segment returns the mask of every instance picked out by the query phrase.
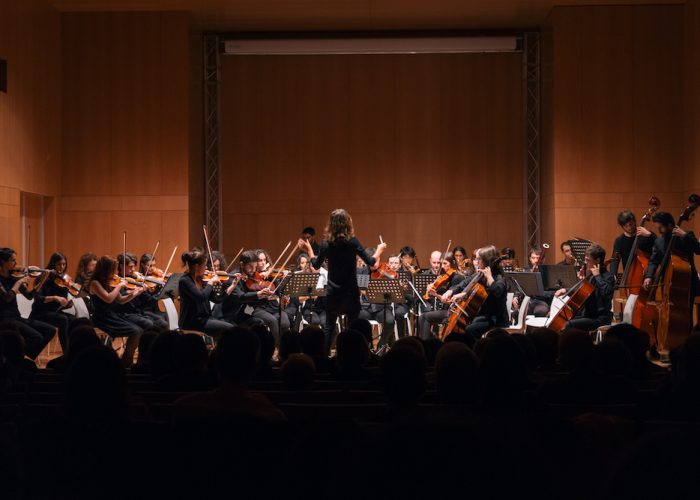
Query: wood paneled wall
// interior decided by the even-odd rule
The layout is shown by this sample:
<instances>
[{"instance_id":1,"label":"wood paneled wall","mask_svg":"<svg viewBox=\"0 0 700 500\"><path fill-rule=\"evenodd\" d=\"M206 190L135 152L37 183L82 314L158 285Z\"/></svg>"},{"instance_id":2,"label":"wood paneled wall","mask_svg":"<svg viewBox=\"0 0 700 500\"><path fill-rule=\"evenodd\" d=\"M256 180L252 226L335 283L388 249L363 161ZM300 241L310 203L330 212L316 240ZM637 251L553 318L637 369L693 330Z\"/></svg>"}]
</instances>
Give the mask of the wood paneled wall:
<instances>
[{"instance_id":1,"label":"wood paneled wall","mask_svg":"<svg viewBox=\"0 0 700 500\"><path fill-rule=\"evenodd\" d=\"M190 124L199 122L199 117L190 117L190 89L189 19L186 13L65 13L62 17L63 41L63 147L62 190L58 209L59 245L68 255L72 268L81 254L87 251L114 255L122 250L122 231L127 231L127 248L135 253L152 252L157 240L161 241L160 264L164 263L175 244L184 250L188 245Z\"/></svg>"},{"instance_id":2,"label":"wood paneled wall","mask_svg":"<svg viewBox=\"0 0 700 500\"><path fill-rule=\"evenodd\" d=\"M685 145L687 170L693 192L700 194L700 0L688 0L685 5L685 92L686 127ZM695 226L700 230L700 224Z\"/></svg>"},{"instance_id":3,"label":"wood paneled wall","mask_svg":"<svg viewBox=\"0 0 700 500\"><path fill-rule=\"evenodd\" d=\"M0 185L0 246L11 246L22 256L22 236L20 202L22 191L48 196L55 196L60 192L61 136L61 40L60 14L44 0L26 0L19 2L0 1L0 58L8 60L8 93L0 93ZM55 245L55 241L51 240L46 245Z\"/></svg>"},{"instance_id":4,"label":"wood paneled wall","mask_svg":"<svg viewBox=\"0 0 700 500\"><path fill-rule=\"evenodd\" d=\"M225 57L222 62L221 153L224 194L224 250L234 254L240 246L263 246L275 255L308 224L321 231L331 210L342 206L351 212L361 241L368 246L378 244L380 234L394 253L404 244L414 245L424 266L431 250L445 248L449 239L470 249L487 244L522 246L522 204L523 110L520 54L474 54L466 55L411 55L267 56Z\"/></svg>"},{"instance_id":5,"label":"wood paneled wall","mask_svg":"<svg viewBox=\"0 0 700 500\"><path fill-rule=\"evenodd\" d=\"M621 209L630 209L640 215L652 193L662 200L662 208L677 216L690 192L689 174L684 156L684 63L683 6L631 6L627 7L588 7L554 8L549 18L544 38L552 44L545 50L544 145L544 240L557 245L564 240L576 236L598 241L610 252L615 236L620 232L615 216Z\"/></svg>"}]
</instances>

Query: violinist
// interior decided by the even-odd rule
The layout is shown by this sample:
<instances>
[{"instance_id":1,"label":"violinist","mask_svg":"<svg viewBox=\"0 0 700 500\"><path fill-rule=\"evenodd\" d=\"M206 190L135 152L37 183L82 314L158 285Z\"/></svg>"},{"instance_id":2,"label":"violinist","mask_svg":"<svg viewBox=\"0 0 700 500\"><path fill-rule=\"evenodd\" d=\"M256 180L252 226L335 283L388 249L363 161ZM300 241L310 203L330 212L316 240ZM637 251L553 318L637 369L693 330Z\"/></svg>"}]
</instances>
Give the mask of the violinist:
<instances>
[{"instance_id":1,"label":"violinist","mask_svg":"<svg viewBox=\"0 0 700 500\"><path fill-rule=\"evenodd\" d=\"M334 338L336 321L339 316L345 314L350 322L358 317L360 310L360 296L356 273L356 257L358 256L369 266L374 267L386 247L386 243L381 243L373 256L368 255L359 240L355 237L352 219L349 213L343 209L337 209L330 213L325 232L325 238L320 245L318 255L314 251L312 245L305 241L300 239L298 243L299 248L310 255L312 265L315 269L319 269L325 260L328 259L328 286L326 299L327 303L326 320L324 328L326 353L330 353Z\"/></svg>"},{"instance_id":2,"label":"violinist","mask_svg":"<svg viewBox=\"0 0 700 500\"><path fill-rule=\"evenodd\" d=\"M691 283L689 297L690 302L689 307L691 313L689 319L689 331L692 321L692 314L694 299L700 292L700 284L694 260L694 254L700 254L700 243L692 231L686 231L677 226L673 215L667 212L659 211L653 215L652 220L660 235L655 241L643 284L645 289L650 289L654 278L662 263L672 237L675 235L673 252L689 263L690 267ZM659 272L664 272L661 268Z\"/></svg>"},{"instance_id":3,"label":"violinist","mask_svg":"<svg viewBox=\"0 0 700 500\"><path fill-rule=\"evenodd\" d=\"M93 253L86 253L80 257L77 269L75 275L75 281L78 285L83 286L87 284L91 278L93 272L94 272L97 262L97 256Z\"/></svg>"},{"instance_id":4,"label":"violinist","mask_svg":"<svg viewBox=\"0 0 700 500\"><path fill-rule=\"evenodd\" d=\"M263 249L256 249L255 252L258 259L257 263L256 272L262 274L263 278L267 278L269 274L270 270L270 266L272 263L269 255L267 251Z\"/></svg>"},{"instance_id":5,"label":"violinist","mask_svg":"<svg viewBox=\"0 0 700 500\"><path fill-rule=\"evenodd\" d=\"M545 317L549 315L551 302L553 294L531 297L529 302L527 314L539 317ZM528 261L528 266L527 270L531 271L538 268L543 251L540 246L529 248ZM514 314L517 314L521 297L516 297L521 294L517 294L514 298L513 310Z\"/></svg>"},{"instance_id":6,"label":"violinist","mask_svg":"<svg viewBox=\"0 0 700 500\"><path fill-rule=\"evenodd\" d=\"M269 329L278 345L280 336L280 322L283 331L290 328L290 323L288 315L283 311L280 318L278 298L271 283L264 280L260 271L266 266L260 262L260 257L266 258L266 252L259 250L247 250L240 255L239 267L242 277L224 300L222 304L222 311L224 320L238 324L248 321L253 318L264 323Z\"/></svg>"},{"instance_id":7,"label":"violinist","mask_svg":"<svg viewBox=\"0 0 700 500\"><path fill-rule=\"evenodd\" d=\"M556 265L578 265L576 257L573 252L572 246L570 240L566 240L560 244L560 249L564 257L565 258Z\"/></svg>"},{"instance_id":8,"label":"violinist","mask_svg":"<svg viewBox=\"0 0 700 500\"><path fill-rule=\"evenodd\" d=\"M295 325L295 329L299 330L302 318L309 324L321 326L325 323L325 297L315 297L311 298L305 297L291 297L288 306L285 311L290 317L290 321ZM297 257L294 273L303 273L314 272L310 265L309 255L304 252L300 252ZM323 276L327 271L322 267L318 272L320 288L323 288Z\"/></svg>"},{"instance_id":9,"label":"violinist","mask_svg":"<svg viewBox=\"0 0 700 500\"><path fill-rule=\"evenodd\" d=\"M139 260L139 268L138 272L144 276L151 276L157 278L163 278L164 276L163 270L156 267L157 262L153 255L149 253L144 253Z\"/></svg>"},{"instance_id":10,"label":"violinist","mask_svg":"<svg viewBox=\"0 0 700 500\"><path fill-rule=\"evenodd\" d=\"M211 303L214 298L213 284L220 280L216 274L207 283L203 279L207 269L207 258L203 252L194 249L181 255L181 260L187 271L180 278L178 286L180 301L179 328L185 330L194 330L202 332L217 339L225 332L233 329L233 323L213 318L211 314ZM233 292L236 282L227 286L225 293L229 295Z\"/></svg>"},{"instance_id":11,"label":"violinist","mask_svg":"<svg viewBox=\"0 0 700 500\"><path fill-rule=\"evenodd\" d=\"M652 252L656 235L642 226L638 226L635 215L630 210L626 210L619 213L617 219L618 225L622 228L623 233L615 239L612 252L612 260L610 264L610 270L615 276L618 272L618 269L621 263L623 270L628 260L636 237L639 236L638 244L640 249L648 255Z\"/></svg>"},{"instance_id":12,"label":"violinist","mask_svg":"<svg viewBox=\"0 0 700 500\"><path fill-rule=\"evenodd\" d=\"M0 248L0 323L7 322L16 326L20 334L24 338L26 345L26 355L35 360L43 349L51 340L55 334L55 327L50 324L33 319L25 319L21 316L17 303L17 295L21 294L30 301L34 294L28 291L27 284L31 278L27 275L20 277L14 277L12 271L16 269L16 254L14 250L9 248Z\"/></svg>"},{"instance_id":13,"label":"violinist","mask_svg":"<svg viewBox=\"0 0 700 500\"><path fill-rule=\"evenodd\" d=\"M381 335L378 344L378 348L390 346L394 342L395 319L392 304L386 305L382 304L370 303L365 293L361 294L361 309L358 318L368 320L373 320L382 324ZM374 254L376 250L373 248L366 248L367 253ZM366 267L362 269L369 273L369 268Z\"/></svg>"},{"instance_id":14,"label":"violinist","mask_svg":"<svg viewBox=\"0 0 700 500\"><path fill-rule=\"evenodd\" d=\"M471 340L476 341L485 333L492 328L507 327L510 323L507 310L507 287L500 265L494 265L499 257L499 253L495 246L491 245L476 250L474 263L477 269L482 275L482 284L486 287L488 295L477 315L467 327L465 333ZM464 298L468 287L472 280L466 280L450 288L443 296L443 300L451 300L457 302ZM480 275L475 274L474 279Z\"/></svg>"},{"instance_id":15,"label":"violinist","mask_svg":"<svg viewBox=\"0 0 700 500\"><path fill-rule=\"evenodd\" d=\"M212 318L223 320L222 302L225 299L224 294L225 290L224 283L219 280L210 283L214 290L214 305L212 309ZM214 272L225 271L227 267L227 262L223 253L215 250L211 252L211 260L208 256L207 261L208 268Z\"/></svg>"},{"instance_id":16,"label":"violinist","mask_svg":"<svg viewBox=\"0 0 700 500\"><path fill-rule=\"evenodd\" d=\"M67 267L67 260L64 254L56 252L51 255L46 268L51 271L51 275L35 295L30 318L50 324L57 328L60 345L65 353L67 348L67 340L66 336L74 316L65 313L64 309L71 304L68 288L58 284L72 280L65 274Z\"/></svg>"},{"instance_id":17,"label":"violinist","mask_svg":"<svg viewBox=\"0 0 700 500\"><path fill-rule=\"evenodd\" d=\"M424 312L419 318L419 335L425 340L429 339L432 335L431 329L433 325L438 325L445 321L449 315L449 299L452 294L449 290L462 284L465 280L464 276L457 272L457 264L452 252L447 252L441 261L438 259L443 256L437 251L438 262L443 262L441 265L442 274L438 276L436 282L428 286L427 293L434 297L432 304L432 310ZM436 252L431 253L431 269L433 264Z\"/></svg>"},{"instance_id":18,"label":"violinist","mask_svg":"<svg viewBox=\"0 0 700 500\"><path fill-rule=\"evenodd\" d=\"M211 258L214 261L208 263L210 269L215 272L222 271L226 270L228 264L226 259L223 253L219 251L214 250L211 254Z\"/></svg>"},{"instance_id":19,"label":"violinist","mask_svg":"<svg viewBox=\"0 0 700 500\"><path fill-rule=\"evenodd\" d=\"M582 278L596 286L594 291L579 310L574 318L566 322L566 327L580 329L586 331L591 331L602 326L611 324L613 316L612 309L612 301L615 288L615 276L605 268L605 262L606 250L598 244L593 244L585 251L584 266L581 271ZM555 298L566 294L568 290L561 288L554 293Z\"/></svg>"},{"instance_id":20,"label":"violinist","mask_svg":"<svg viewBox=\"0 0 700 500\"><path fill-rule=\"evenodd\" d=\"M117 260L118 268L117 272L120 276L128 278L137 283L134 286L142 291L132 300L122 303L118 303L114 305L114 310L126 319L144 329L155 327L159 329L166 329L168 324L163 315L159 310L157 304L157 300L152 292L145 287L143 280L139 280L139 276L136 273L137 257L134 253L118 254ZM127 290L122 288L121 293L126 294ZM126 269L123 263L126 254Z\"/></svg>"},{"instance_id":21,"label":"violinist","mask_svg":"<svg viewBox=\"0 0 700 500\"><path fill-rule=\"evenodd\" d=\"M407 326L408 322L407 315L409 311L409 306L410 304L408 300L412 295L412 289L409 288L407 284L402 284L405 292L404 295L407 301L402 304L393 304L394 308L394 315L397 327L398 337L402 338L407 335ZM401 269L401 262L399 256L395 255L390 255L387 260L389 270L398 273Z\"/></svg>"},{"instance_id":22,"label":"violinist","mask_svg":"<svg viewBox=\"0 0 700 500\"><path fill-rule=\"evenodd\" d=\"M122 359L124 365L129 368L133 362L133 357L143 330L138 324L127 319L126 315L117 312L117 306L126 304L143 293L144 287L137 287L128 291L122 291L126 286L126 282L115 274L117 270L117 261L109 256L102 256L98 261L89 284L89 290L94 310L92 316L93 323L113 338L118 337L127 337L126 345Z\"/></svg>"}]
</instances>

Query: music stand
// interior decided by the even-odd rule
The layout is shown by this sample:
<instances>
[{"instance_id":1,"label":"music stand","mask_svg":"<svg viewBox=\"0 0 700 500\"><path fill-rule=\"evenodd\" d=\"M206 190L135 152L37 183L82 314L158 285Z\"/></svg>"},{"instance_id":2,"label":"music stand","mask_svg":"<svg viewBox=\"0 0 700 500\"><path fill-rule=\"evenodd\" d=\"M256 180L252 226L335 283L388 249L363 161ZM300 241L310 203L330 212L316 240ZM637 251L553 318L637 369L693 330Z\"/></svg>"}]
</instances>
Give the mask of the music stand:
<instances>
[{"instance_id":1,"label":"music stand","mask_svg":"<svg viewBox=\"0 0 700 500\"><path fill-rule=\"evenodd\" d=\"M577 260L577 264L579 267L583 265L585 260L585 254L586 250L590 247L592 243L591 241L579 238L570 241L572 251Z\"/></svg>"},{"instance_id":2,"label":"music stand","mask_svg":"<svg viewBox=\"0 0 700 500\"><path fill-rule=\"evenodd\" d=\"M176 300L179 296L179 288L178 286L180 278L182 277L184 273L172 273L163 288L160 292L158 296L159 298L163 297L167 297Z\"/></svg>"},{"instance_id":3,"label":"music stand","mask_svg":"<svg viewBox=\"0 0 700 500\"><path fill-rule=\"evenodd\" d=\"M521 292L530 297L541 296L544 294L544 290L542 276L539 272L508 272L504 274L508 279L508 292Z\"/></svg>"},{"instance_id":4,"label":"music stand","mask_svg":"<svg viewBox=\"0 0 700 500\"><path fill-rule=\"evenodd\" d=\"M403 287L399 281L395 279L380 279L369 281L367 291L367 297L370 304L383 304L383 325L386 325L386 313L388 305L394 303L401 304L405 303L405 299Z\"/></svg>"},{"instance_id":5,"label":"music stand","mask_svg":"<svg viewBox=\"0 0 700 500\"><path fill-rule=\"evenodd\" d=\"M561 265L540 265L539 268L542 275L544 289L551 290L563 288L569 289L579 281L575 266Z\"/></svg>"},{"instance_id":6,"label":"music stand","mask_svg":"<svg viewBox=\"0 0 700 500\"><path fill-rule=\"evenodd\" d=\"M370 279L370 275L368 274L359 274L359 272L356 276L357 280L358 288L363 289L367 289Z\"/></svg>"}]
</instances>

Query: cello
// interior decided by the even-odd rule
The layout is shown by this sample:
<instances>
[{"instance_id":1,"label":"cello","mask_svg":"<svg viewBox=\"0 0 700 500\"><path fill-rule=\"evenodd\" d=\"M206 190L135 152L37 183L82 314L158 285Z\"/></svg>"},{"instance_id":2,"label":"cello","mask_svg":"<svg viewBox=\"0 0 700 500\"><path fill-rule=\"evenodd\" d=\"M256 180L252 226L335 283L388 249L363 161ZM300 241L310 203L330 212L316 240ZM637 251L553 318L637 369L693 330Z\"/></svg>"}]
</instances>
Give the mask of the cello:
<instances>
[{"instance_id":1,"label":"cello","mask_svg":"<svg viewBox=\"0 0 700 500\"><path fill-rule=\"evenodd\" d=\"M656 291L656 303L659 313L659 321L657 329L657 336L660 350L667 351L683 344L692 327L692 314L690 293L692 284L691 265L684 257L676 253L673 248L677 237L673 234L666 249L653 287ZM680 216L677 222L679 228L684 221L689 221L700 206L700 196L694 194L689 197L689 204Z\"/></svg>"},{"instance_id":2,"label":"cello","mask_svg":"<svg viewBox=\"0 0 700 500\"><path fill-rule=\"evenodd\" d=\"M623 321L631 324L649 335L649 348L657 347L657 326L659 322L658 308L654 305L649 303L649 292L642 287L645 274L649 264L649 256L639 248L639 235L636 235L618 287L623 297L627 294L627 303L623 316ZM649 200L649 208L640 221L640 225L642 228L660 206L660 200L653 195Z\"/></svg>"}]
</instances>

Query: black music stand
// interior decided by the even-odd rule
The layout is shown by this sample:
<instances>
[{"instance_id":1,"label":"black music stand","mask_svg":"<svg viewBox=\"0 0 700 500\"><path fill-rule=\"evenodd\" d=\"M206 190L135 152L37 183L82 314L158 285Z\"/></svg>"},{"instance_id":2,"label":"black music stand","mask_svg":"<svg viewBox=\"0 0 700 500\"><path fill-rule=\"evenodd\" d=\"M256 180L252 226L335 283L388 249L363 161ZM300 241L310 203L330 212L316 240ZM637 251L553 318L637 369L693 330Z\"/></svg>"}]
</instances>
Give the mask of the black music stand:
<instances>
[{"instance_id":1,"label":"black music stand","mask_svg":"<svg viewBox=\"0 0 700 500\"><path fill-rule=\"evenodd\" d=\"M592 245L591 241L579 238L575 238L577 239L570 240L572 251L577 261L579 267L583 267L585 260L585 253L588 248Z\"/></svg>"},{"instance_id":2,"label":"black music stand","mask_svg":"<svg viewBox=\"0 0 700 500\"><path fill-rule=\"evenodd\" d=\"M431 273L427 273L425 274L416 274L414 277L414 284L416 291L421 297L421 298L425 295L428 285L432 284L436 280L438 276Z\"/></svg>"},{"instance_id":3,"label":"black music stand","mask_svg":"<svg viewBox=\"0 0 700 500\"><path fill-rule=\"evenodd\" d=\"M405 297L403 288L399 280L393 279L369 280L367 291L367 297L370 304L384 304L382 329L386 324L386 313L388 305L396 303L401 304L405 303Z\"/></svg>"},{"instance_id":4,"label":"black music stand","mask_svg":"<svg viewBox=\"0 0 700 500\"><path fill-rule=\"evenodd\" d=\"M184 273L172 273L168 279L165 285L158 295L158 298L166 297L175 300L179 297L179 290L178 286L180 278L182 277Z\"/></svg>"},{"instance_id":5,"label":"black music stand","mask_svg":"<svg viewBox=\"0 0 700 500\"><path fill-rule=\"evenodd\" d=\"M505 275L508 281L508 292L519 292L523 293L529 297L542 296L544 293L543 281L540 272L506 272Z\"/></svg>"},{"instance_id":6,"label":"black music stand","mask_svg":"<svg viewBox=\"0 0 700 500\"><path fill-rule=\"evenodd\" d=\"M370 274L359 274L359 272L356 276L358 287L358 288L363 289L367 289L370 279Z\"/></svg>"},{"instance_id":7,"label":"black music stand","mask_svg":"<svg viewBox=\"0 0 700 500\"><path fill-rule=\"evenodd\" d=\"M543 280L544 288L548 290L554 290L562 288L570 289L573 286L579 281L575 266L561 265L540 265L539 267Z\"/></svg>"}]
</instances>

